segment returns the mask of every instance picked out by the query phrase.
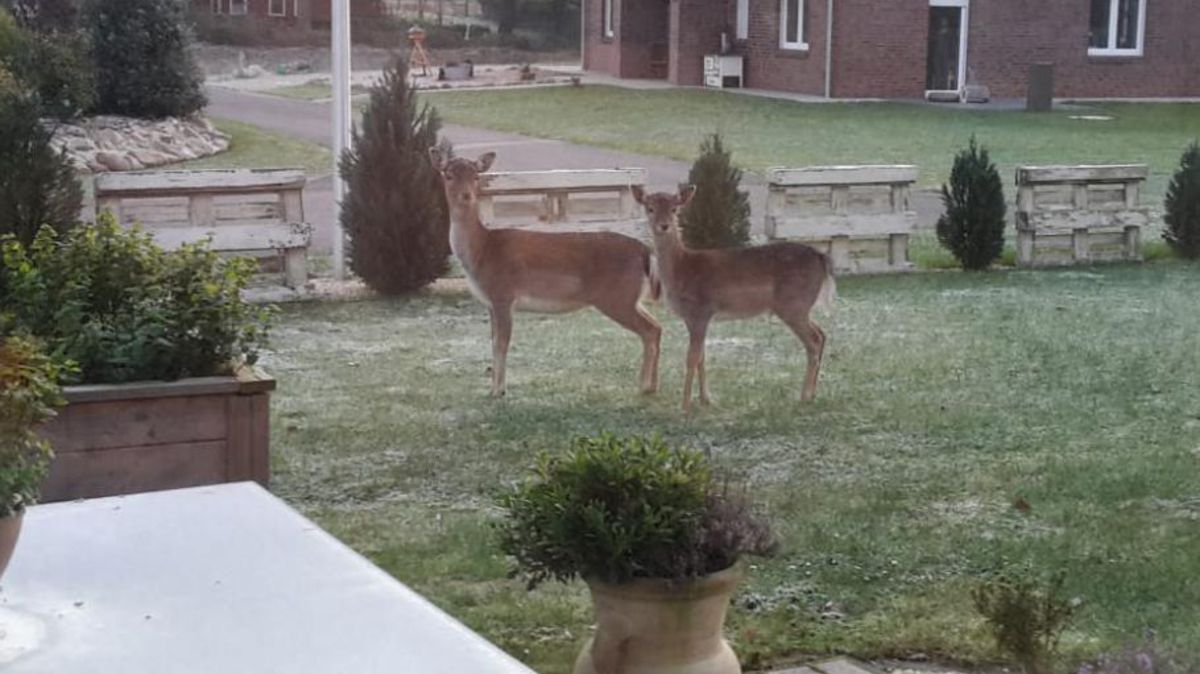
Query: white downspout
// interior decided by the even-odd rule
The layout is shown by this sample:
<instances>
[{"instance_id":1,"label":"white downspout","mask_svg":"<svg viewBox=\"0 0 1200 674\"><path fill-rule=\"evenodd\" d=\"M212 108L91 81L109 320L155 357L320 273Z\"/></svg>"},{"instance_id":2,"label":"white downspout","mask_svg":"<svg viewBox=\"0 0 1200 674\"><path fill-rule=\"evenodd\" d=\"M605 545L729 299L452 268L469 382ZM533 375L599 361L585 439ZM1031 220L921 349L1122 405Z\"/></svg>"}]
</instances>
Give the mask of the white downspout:
<instances>
[{"instance_id":1,"label":"white downspout","mask_svg":"<svg viewBox=\"0 0 1200 674\"><path fill-rule=\"evenodd\" d=\"M834 20L833 19L833 10L834 0L827 0L826 21L825 69L825 99L832 99L832 57L833 35Z\"/></svg>"},{"instance_id":2,"label":"white downspout","mask_svg":"<svg viewBox=\"0 0 1200 674\"><path fill-rule=\"evenodd\" d=\"M581 16L580 25L580 70L586 72L586 45L587 41L586 28L586 24L587 0L580 0L580 12Z\"/></svg>"}]
</instances>

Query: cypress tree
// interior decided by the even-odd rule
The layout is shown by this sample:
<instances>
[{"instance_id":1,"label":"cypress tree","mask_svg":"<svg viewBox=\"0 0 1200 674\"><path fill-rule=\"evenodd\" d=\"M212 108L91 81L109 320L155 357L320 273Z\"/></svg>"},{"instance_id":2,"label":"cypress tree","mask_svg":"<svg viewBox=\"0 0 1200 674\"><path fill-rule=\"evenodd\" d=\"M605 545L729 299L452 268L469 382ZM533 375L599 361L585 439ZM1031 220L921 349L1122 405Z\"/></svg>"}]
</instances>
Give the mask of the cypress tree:
<instances>
[{"instance_id":1,"label":"cypress tree","mask_svg":"<svg viewBox=\"0 0 1200 674\"><path fill-rule=\"evenodd\" d=\"M1004 244L1006 206L1001 179L995 166L991 161L987 149L980 147L972 136L969 146L956 155L948 184L943 184L942 192L945 211L937 223L937 237L966 270L984 270L1001 255Z\"/></svg>"},{"instance_id":2,"label":"cypress tree","mask_svg":"<svg viewBox=\"0 0 1200 674\"><path fill-rule=\"evenodd\" d=\"M702 142L699 156L689 172L689 182L697 188L696 195L680 215L680 226L685 243L689 248L698 249L724 248L745 246L749 241L750 211L748 193L739 189L742 173L731 161L731 152L726 149L720 134L714 133Z\"/></svg>"},{"instance_id":3,"label":"cypress tree","mask_svg":"<svg viewBox=\"0 0 1200 674\"><path fill-rule=\"evenodd\" d=\"M1193 142L1185 151L1180 160L1180 166L1169 184L1165 200L1165 227L1163 237L1177 254L1187 259L1200 259L1200 142Z\"/></svg>"}]
</instances>

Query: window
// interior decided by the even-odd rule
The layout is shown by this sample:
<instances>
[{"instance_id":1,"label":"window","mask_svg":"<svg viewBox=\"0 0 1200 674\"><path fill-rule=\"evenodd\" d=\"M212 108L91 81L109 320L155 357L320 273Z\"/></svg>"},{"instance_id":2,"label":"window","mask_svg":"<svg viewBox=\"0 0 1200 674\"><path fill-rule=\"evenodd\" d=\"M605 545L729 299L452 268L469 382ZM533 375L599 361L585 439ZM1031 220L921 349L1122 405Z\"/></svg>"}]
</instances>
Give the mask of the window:
<instances>
[{"instance_id":1,"label":"window","mask_svg":"<svg viewBox=\"0 0 1200 674\"><path fill-rule=\"evenodd\" d=\"M217 15L222 14L222 0L212 0L211 5L211 10L212 14Z\"/></svg>"},{"instance_id":2,"label":"window","mask_svg":"<svg viewBox=\"0 0 1200 674\"><path fill-rule=\"evenodd\" d=\"M784 49L803 50L808 50L805 16L805 0L781 0L780 19L780 47Z\"/></svg>"},{"instance_id":3,"label":"window","mask_svg":"<svg viewBox=\"0 0 1200 674\"><path fill-rule=\"evenodd\" d=\"M287 16L287 0L268 0L268 14L271 16Z\"/></svg>"},{"instance_id":4,"label":"window","mask_svg":"<svg viewBox=\"0 0 1200 674\"><path fill-rule=\"evenodd\" d=\"M229 0L229 14L243 16L247 14L247 0Z\"/></svg>"},{"instance_id":5,"label":"window","mask_svg":"<svg viewBox=\"0 0 1200 674\"><path fill-rule=\"evenodd\" d=\"M748 39L749 7L749 0L737 0L736 9L736 31L735 36L737 40L744 40Z\"/></svg>"},{"instance_id":6,"label":"window","mask_svg":"<svg viewBox=\"0 0 1200 674\"><path fill-rule=\"evenodd\" d=\"M1091 0L1089 55L1142 56L1145 27L1146 0Z\"/></svg>"},{"instance_id":7,"label":"window","mask_svg":"<svg viewBox=\"0 0 1200 674\"><path fill-rule=\"evenodd\" d=\"M602 0L603 24L603 36L606 38L612 38L614 35L614 24L613 17L614 11L613 4L615 0Z\"/></svg>"}]
</instances>

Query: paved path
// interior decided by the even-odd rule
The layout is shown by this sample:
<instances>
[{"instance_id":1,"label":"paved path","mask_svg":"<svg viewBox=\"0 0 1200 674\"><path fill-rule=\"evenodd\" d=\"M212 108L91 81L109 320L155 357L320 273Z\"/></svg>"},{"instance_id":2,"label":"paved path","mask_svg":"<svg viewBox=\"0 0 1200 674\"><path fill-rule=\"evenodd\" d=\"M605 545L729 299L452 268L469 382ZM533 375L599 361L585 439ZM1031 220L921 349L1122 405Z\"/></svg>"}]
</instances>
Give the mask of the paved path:
<instances>
[{"instance_id":1,"label":"paved path","mask_svg":"<svg viewBox=\"0 0 1200 674\"><path fill-rule=\"evenodd\" d=\"M691 164L663 158L476 128L446 125L442 131L460 154L468 155L488 151L497 151L496 169L506 171L632 167L646 168L648 172L648 187L652 190L669 190L686 180ZM239 121L326 146L331 146L331 105L327 102L304 101L210 86L208 112L211 116ZM330 247L333 215L331 178L313 179L305 195L306 216L314 225L314 249L327 251ZM746 173L742 184L750 193L753 216L753 231L760 234L766 198L766 189L762 176ZM919 226L931 226L940 212L940 201L936 194L918 191L913 197Z\"/></svg>"}]
</instances>

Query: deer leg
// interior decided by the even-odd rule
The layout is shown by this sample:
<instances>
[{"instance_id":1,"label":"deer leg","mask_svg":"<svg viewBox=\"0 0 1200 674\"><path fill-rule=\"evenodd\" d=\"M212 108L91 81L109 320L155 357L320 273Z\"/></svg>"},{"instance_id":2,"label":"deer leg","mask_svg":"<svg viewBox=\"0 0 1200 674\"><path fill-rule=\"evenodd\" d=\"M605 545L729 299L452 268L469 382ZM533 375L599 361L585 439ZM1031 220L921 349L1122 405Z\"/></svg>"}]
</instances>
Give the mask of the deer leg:
<instances>
[{"instance_id":1,"label":"deer leg","mask_svg":"<svg viewBox=\"0 0 1200 674\"><path fill-rule=\"evenodd\" d=\"M701 369L704 357L704 352L707 323L688 324L689 336L689 347L687 356L684 392L683 408L685 412L690 411L692 394L693 380L694 375L699 375L701 379L701 386L702 392L704 387L702 370Z\"/></svg>"},{"instance_id":2,"label":"deer leg","mask_svg":"<svg viewBox=\"0 0 1200 674\"><path fill-rule=\"evenodd\" d=\"M512 303L494 303L491 312L491 321L493 328L493 356L492 379L492 396L497 397L505 395L506 358L511 338L512 326Z\"/></svg>"},{"instance_id":3,"label":"deer leg","mask_svg":"<svg viewBox=\"0 0 1200 674\"><path fill-rule=\"evenodd\" d=\"M662 329L658 321L635 302L632 306L625 305L618 308L602 306L596 306L603 314L623 327L638 335L643 340L643 359L639 379L642 393L647 394L654 393L658 386L658 363Z\"/></svg>"},{"instance_id":4,"label":"deer leg","mask_svg":"<svg viewBox=\"0 0 1200 674\"><path fill-rule=\"evenodd\" d=\"M801 402L811 402L815 396L826 337L824 333L819 326L812 322L807 314L791 316L780 314L780 318L789 326L801 341L805 348L807 356L807 369L801 397Z\"/></svg>"}]
</instances>

